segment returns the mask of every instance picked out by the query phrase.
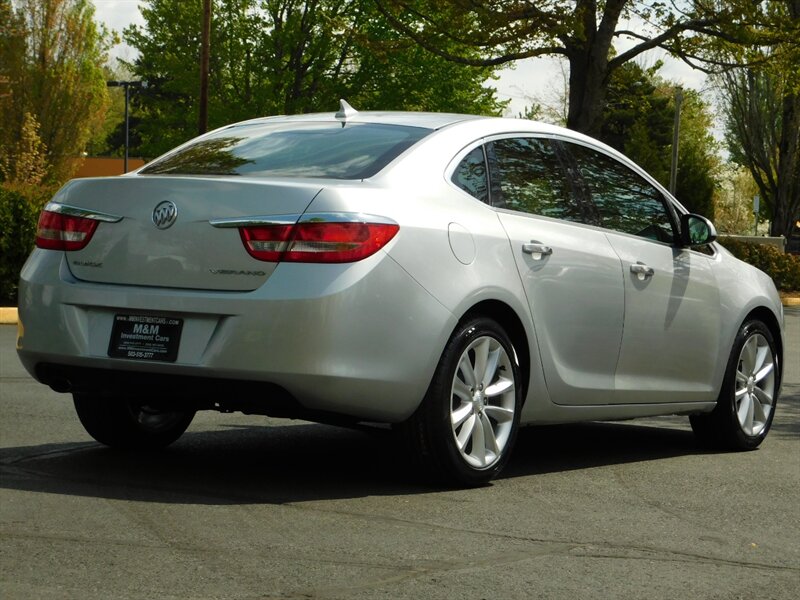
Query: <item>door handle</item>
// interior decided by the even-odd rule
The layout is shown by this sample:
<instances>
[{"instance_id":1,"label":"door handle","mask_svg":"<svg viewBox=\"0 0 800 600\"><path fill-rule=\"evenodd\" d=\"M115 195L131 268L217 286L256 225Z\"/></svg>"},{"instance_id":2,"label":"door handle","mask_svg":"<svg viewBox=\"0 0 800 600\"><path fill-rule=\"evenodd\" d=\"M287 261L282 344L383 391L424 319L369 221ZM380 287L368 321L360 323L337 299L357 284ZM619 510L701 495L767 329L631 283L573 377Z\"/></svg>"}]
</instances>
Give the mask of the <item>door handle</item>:
<instances>
[{"instance_id":1,"label":"door handle","mask_svg":"<svg viewBox=\"0 0 800 600\"><path fill-rule=\"evenodd\" d=\"M553 252L552 247L540 243L534 240L529 243L524 243L522 247L523 252L526 253L531 254L534 260L541 260L545 256L551 255Z\"/></svg>"},{"instance_id":2,"label":"door handle","mask_svg":"<svg viewBox=\"0 0 800 600\"><path fill-rule=\"evenodd\" d=\"M640 281L644 281L648 278L653 276L655 272L654 269L641 262L634 263L636 264L631 264L630 269L631 273L635 274Z\"/></svg>"}]
</instances>

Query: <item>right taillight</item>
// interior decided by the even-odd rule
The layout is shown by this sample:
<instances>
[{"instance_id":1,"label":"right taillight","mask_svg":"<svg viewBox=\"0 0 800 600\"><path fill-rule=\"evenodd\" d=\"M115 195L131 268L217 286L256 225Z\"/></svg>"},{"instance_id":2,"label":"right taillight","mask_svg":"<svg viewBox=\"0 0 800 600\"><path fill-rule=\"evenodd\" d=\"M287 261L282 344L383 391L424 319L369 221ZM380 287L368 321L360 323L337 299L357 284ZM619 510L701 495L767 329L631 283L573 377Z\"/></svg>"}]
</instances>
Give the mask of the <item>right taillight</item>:
<instances>
[{"instance_id":1,"label":"right taillight","mask_svg":"<svg viewBox=\"0 0 800 600\"><path fill-rule=\"evenodd\" d=\"M356 262L372 255L385 246L397 233L399 227L396 223L368 222L357 220L339 220L331 221L314 218L291 225L284 224L252 225L240 227L240 235L245 246L250 255L262 261L277 262L334 263Z\"/></svg>"},{"instance_id":2,"label":"right taillight","mask_svg":"<svg viewBox=\"0 0 800 600\"><path fill-rule=\"evenodd\" d=\"M54 212L44 209L41 214L38 222L36 236L36 246L45 249L68 251L80 250L88 244L98 224L97 220L89 218Z\"/></svg>"}]
</instances>

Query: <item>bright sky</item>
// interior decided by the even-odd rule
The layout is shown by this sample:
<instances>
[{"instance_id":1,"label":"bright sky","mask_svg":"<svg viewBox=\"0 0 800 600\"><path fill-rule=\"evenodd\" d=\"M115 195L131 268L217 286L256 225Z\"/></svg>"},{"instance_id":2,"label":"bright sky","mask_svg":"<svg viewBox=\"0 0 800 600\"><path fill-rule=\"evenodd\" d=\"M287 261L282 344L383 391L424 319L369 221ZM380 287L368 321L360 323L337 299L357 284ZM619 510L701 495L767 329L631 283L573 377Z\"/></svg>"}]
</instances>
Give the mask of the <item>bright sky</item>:
<instances>
[{"instance_id":1,"label":"bright sky","mask_svg":"<svg viewBox=\"0 0 800 600\"><path fill-rule=\"evenodd\" d=\"M516 115L524 110L526 106L536 102L548 105L556 105L559 94L558 90L563 88L563 78L558 60L549 58L521 60L512 68L502 69L499 80L493 83L501 100L510 99L511 102L507 111L507 115ZM144 24L138 8L141 0L94 0L97 20L120 33L126 27L132 24ZM705 77L702 72L693 70L682 62L672 59L659 50L655 50L642 55L639 60L645 66L650 66L661 58L666 64L659 72L665 78L676 81L687 88L702 89L705 84ZM135 50L122 44L113 51L113 56L129 60L135 57ZM617 49L622 52L629 46L621 43ZM637 29L634 23L623 25L631 29Z\"/></svg>"}]
</instances>

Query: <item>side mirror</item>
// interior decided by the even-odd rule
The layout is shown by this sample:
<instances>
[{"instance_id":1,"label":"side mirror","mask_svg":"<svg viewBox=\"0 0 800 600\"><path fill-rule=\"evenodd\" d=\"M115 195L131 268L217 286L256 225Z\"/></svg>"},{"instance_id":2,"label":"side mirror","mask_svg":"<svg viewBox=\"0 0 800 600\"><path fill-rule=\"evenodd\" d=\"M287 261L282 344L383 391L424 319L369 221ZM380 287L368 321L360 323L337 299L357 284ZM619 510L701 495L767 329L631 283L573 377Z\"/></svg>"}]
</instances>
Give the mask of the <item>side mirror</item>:
<instances>
[{"instance_id":1,"label":"side mirror","mask_svg":"<svg viewBox=\"0 0 800 600\"><path fill-rule=\"evenodd\" d=\"M701 246L715 241L717 237L717 233L713 224L707 219L700 215L690 213L681 215L680 220L681 231L680 232L680 238L682 246L687 247Z\"/></svg>"}]
</instances>

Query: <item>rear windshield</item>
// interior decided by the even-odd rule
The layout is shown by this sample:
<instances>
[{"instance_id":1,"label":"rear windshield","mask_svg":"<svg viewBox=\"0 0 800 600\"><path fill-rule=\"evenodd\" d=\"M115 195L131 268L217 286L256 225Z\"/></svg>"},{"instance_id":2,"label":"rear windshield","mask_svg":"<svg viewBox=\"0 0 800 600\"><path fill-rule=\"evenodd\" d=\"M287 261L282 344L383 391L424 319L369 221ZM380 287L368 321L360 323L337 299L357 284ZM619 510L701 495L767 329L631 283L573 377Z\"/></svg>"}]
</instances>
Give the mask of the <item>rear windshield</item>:
<instances>
[{"instance_id":1,"label":"rear windshield","mask_svg":"<svg viewBox=\"0 0 800 600\"><path fill-rule=\"evenodd\" d=\"M361 179L373 176L406 149L430 133L432 129L404 126L366 123L312 122L276 122L243 125L230 127L199 140L164 158L155 161L139 172L143 174L175 174L329 178L338 179Z\"/></svg>"}]
</instances>

